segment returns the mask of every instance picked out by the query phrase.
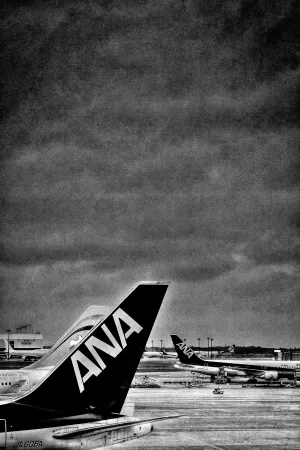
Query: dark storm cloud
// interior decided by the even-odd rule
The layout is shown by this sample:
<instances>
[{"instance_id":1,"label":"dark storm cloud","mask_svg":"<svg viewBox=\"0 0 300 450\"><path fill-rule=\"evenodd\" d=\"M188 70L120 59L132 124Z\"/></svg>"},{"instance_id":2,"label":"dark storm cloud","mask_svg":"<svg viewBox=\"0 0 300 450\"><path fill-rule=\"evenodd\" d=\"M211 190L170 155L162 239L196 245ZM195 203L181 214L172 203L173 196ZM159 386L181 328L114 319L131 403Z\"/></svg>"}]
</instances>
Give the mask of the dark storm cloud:
<instances>
[{"instance_id":1,"label":"dark storm cloud","mask_svg":"<svg viewBox=\"0 0 300 450\"><path fill-rule=\"evenodd\" d=\"M292 270L292 267L287 267L285 271L284 265L280 270L280 266L270 267L272 268L266 268L260 267L259 272L253 271L252 276L250 271L247 277L243 277L235 279L231 279L230 283L228 283L228 289L231 295L233 295L238 298L253 298L258 300L257 303L263 307L264 303L261 299L267 297L265 296L272 298L272 296L288 291L292 288L299 289L300 275L296 270ZM257 307L257 305L253 306L252 308Z\"/></svg>"},{"instance_id":2,"label":"dark storm cloud","mask_svg":"<svg viewBox=\"0 0 300 450\"><path fill-rule=\"evenodd\" d=\"M180 281L194 282L212 279L220 275L229 271L233 268L233 265L225 264L222 266L218 266L216 265L212 267L205 267L200 265L195 267L188 267L180 265L177 266L174 271L174 278Z\"/></svg>"},{"instance_id":3,"label":"dark storm cloud","mask_svg":"<svg viewBox=\"0 0 300 450\"><path fill-rule=\"evenodd\" d=\"M247 272L233 275L228 277L224 291L228 295L236 301L230 302L229 310L232 317L240 317L243 315L252 323L247 325L248 331L251 329L255 332L262 333L259 329L263 327L264 332L269 335L273 334L272 327L279 327L281 337L290 333L289 328L295 331L300 318L299 297L300 277L299 272L294 265L280 265L253 267ZM241 313L240 298L244 299ZM235 326L239 329L239 323Z\"/></svg>"},{"instance_id":4,"label":"dark storm cloud","mask_svg":"<svg viewBox=\"0 0 300 450\"><path fill-rule=\"evenodd\" d=\"M20 306L31 297L53 306L57 297L70 309L73 301L86 303L98 292L113 294L112 285L130 285L130 281L153 276L171 278L192 286L190 303L204 285L203 299L217 304L222 295L212 287L236 272L242 279L255 267L290 264L294 268L299 261L299 70L299 39L295 29L296 4L293 0L276 4L259 1L198 1L170 2L125 3L111 2L110 9L97 2L88 5L47 3L6 8L3 21L3 107L1 191L3 199L1 249L6 300L13 297L13 273L18 272L19 288L14 293ZM284 285L287 305L297 288L293 282L290 288L266 273L256 294L260 299L271 289L277 306ZM246 300L248 285L241 281L227 294L227 307L239 297ZM253 282L250 293L260 284ZM28 276L33 280L26 288Z\"/></svg>"},{"instance_id":5,"label":"dark storm cloud","mask_svg":"<svg viewBox=\"0 0 300 450\"><path fill-rule=\"evenodd\" d=\"M293 156L293 144L298 133L289 133L285 136L279 136L275 133L240 135L228 134L187 143L181 148L169 145L160 152L159 158L150 160L142 155L126 162L125 155L115 158L114 164L108 162L101 152L86 152L75 147L71 149L62 146L50 147L44 157L28 150L18 158L10 162L10 171L6 172L7 184L13 183L3 209L5 237L3 256L4 261L20 264L60 260L95 259L105 254L108 261L118 255L116 264L133 255L130 260L140 262L143 256L147 262L153 253L158 257L164 256L166 263L178 253L191 255L191 272L195 265L192 256L194 250L205 258L208 251L215 257L217 275L220 263L231 264L231 254L236 243L246 241L245 252L249 258L254 259L259 263L293 259L297 258L298 244L297 234L287 225L287 219L297 211L297 192L287 191L284 182L282 188L276 192L269 191L272 178L285 181L290 169L290 158L286 161L280 156L283 148ZM271 163L277 145L279 162ZM159 248L154 251L150 243L160 242ZM263 188L258 189L253 186L258 181ZM198 244L189 244L189 240L199 240ZM116 265L103 261L104 267Z\"/></svg>"}]
</instances>

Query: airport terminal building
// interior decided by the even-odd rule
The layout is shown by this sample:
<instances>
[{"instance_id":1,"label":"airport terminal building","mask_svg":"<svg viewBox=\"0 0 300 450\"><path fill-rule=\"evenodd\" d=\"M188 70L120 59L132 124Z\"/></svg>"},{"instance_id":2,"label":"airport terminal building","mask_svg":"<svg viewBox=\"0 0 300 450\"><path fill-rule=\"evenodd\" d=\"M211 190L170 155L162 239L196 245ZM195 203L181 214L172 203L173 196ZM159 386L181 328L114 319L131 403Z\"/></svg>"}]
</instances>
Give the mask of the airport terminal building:
<instances>
[{"instance_id":1,"label":"airport terminal building","mask_svg":"<svg viewBox=\"0 0 300 450\"><path fill-rule=\"evenodd\" d=\"M9 342L10 346L15 350L35 350L43 348L43 335L40 333L35 333L13 332L9 333L0 333L0 355L5 355L7 352L7 343Z\"/></svg>"}]
</instances>

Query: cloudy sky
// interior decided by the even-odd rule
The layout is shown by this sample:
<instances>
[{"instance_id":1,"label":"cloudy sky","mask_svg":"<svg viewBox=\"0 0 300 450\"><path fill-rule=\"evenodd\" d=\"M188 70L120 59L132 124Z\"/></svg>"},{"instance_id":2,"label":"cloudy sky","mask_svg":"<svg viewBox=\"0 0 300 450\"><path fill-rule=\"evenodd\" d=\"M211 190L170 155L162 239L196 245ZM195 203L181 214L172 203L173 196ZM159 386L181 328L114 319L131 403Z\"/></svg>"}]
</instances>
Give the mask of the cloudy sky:
<instances>
[{"instance_id":1,"label":"cloudy sky","mask_svg":"<svg viewBox=\"0 0 300 450\"><path fill-rule=\"evenodd\" d=\"M208 336L214 338L214 344L224 344L299 347L300 295L299 249L300 117L300 69L299 8L297 0L266 2L262 0L178 0L46 1L8 2L2 7L1 132L1 303L0 330L29 323L45 335L45 342L53 342L87 306L94 304L115 305L138 280L160 279L173 281L151 336L156 344L171 345L169 334L175 332L196 345L198 337L204 345Z\"/></svg>"}]
</instances>

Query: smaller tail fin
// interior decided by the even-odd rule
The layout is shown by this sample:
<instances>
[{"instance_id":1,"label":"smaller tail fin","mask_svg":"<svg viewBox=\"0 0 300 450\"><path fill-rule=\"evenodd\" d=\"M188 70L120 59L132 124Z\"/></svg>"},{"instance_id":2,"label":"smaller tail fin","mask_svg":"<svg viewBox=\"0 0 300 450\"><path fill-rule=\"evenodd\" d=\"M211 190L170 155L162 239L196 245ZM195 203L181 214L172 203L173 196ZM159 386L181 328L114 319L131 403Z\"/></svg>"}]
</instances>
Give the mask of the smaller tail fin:
<instances>
[{"instance_id":1,"label":"smaller tail fin","mask_svg":"<svg viewBox=\"0 0 300 450\"><path fill-rule=\"evenodd\" d=\"M13 349L10 344L7 338L3 338L5 348L5 352L8 353L8 350L11 354L13 353Z\"/></svg>"},{"instance_id":2,"label":"smaller tail fin","mask_svg":"<svg viewBox=\"0 0 300 450\"><path fill-rule=\"evenodd\" d=\"M235 346L234 344L232 345L226 349L222 351L219 351L215 356L215 358L217 358L221 356L226 353L235 353Z\"/></svg>"},{"instance_id":3,"label":"smaller tail fin","mask_svg":"<svg viewBox=\"0 0 300 450\"><path fill-rule=\"evenodd\" d=\"M179 359L181 363L185 364L196 365L204 365L205 361L198 357L190 347L176 335L171 335L171 338L173 343Z\"/></svg>"},{"instance_id":4,"label":"smaller tail fin","mask_svg":"<svg viewBox=\"0 0 300 450\"><path fill-rule=\"evenodd\" d=\"M95 324L106 316L110 309L106 306L95 306L95 305L87 308L84 312L57 341L46 354L39 359L39 360L27 367L27 369L33 369L56 366L70 351L73 346L77 343L92 329Z\"/></svg>"},{"instance_id":5,"label":"smaller tail fin","mask_svg":"<svg viewBox=\"0 0 300 450\"><path fill-rule=\"evenodd\" d=\"M6 351L8 355L8 352L10 356L15 355L16 353L14 348L13 348L8 340L6 340L5 343Z\"/></svg>"}]
</instances>

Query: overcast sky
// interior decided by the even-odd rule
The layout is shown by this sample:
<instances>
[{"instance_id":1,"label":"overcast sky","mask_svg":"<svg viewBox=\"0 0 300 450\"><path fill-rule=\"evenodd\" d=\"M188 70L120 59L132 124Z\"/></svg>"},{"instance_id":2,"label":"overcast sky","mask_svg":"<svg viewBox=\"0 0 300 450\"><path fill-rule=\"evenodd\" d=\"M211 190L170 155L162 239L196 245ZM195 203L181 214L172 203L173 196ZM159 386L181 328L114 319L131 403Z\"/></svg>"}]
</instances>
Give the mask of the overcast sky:
<instances>
[{"instance_id":1,"label":"overcast sky","mask_svg":"<svg viewBox=\"0 0 300 450\"><path fill-rule=\"evenodd\" d=\"M214 338L214 344L223 344L299 347L300 297L299 251L300 85L299 7L297 1L271 2L248 0L163 0L127 1L97 2L10 2L3 6L2 98L1 159L2 220L1 235L1 330L29 323L45 335L45 342L53 342L88 305L97 304L115 306L138 280L158 279L172 282L151 336L156 344L171 345L170 333L177 333L191 344L206 343L208 337Z\"/></svg>"}]
</instances>

